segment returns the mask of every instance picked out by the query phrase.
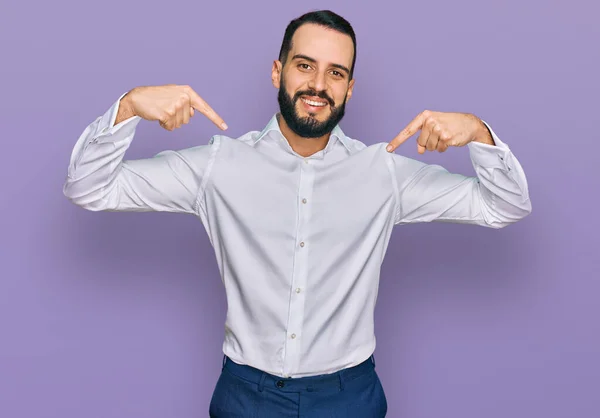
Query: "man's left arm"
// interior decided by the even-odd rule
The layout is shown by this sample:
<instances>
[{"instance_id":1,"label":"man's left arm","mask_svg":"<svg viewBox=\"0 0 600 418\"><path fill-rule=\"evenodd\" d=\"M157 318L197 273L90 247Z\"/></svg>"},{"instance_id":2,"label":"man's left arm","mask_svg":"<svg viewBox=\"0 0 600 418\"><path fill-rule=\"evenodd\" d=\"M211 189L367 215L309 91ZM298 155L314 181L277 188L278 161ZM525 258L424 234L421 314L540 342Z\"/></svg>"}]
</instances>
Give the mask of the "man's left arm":
<instances>
[{"instance_id":1,"label":"man's left arm","mask_svg":"<svg viewBox=\"0 0 600 418\"><path fill-rule=\"evenodd\" d=\"M523 168L508 146L497 136L489 125L472 114L425 111L416 117L388 146L388 152L392 153L392 168L398 201L394 224L401 224L418 222L441 221L473 224L495 228L505 227L527 216L531 210L527 180ZM422 131L417 140L418 152L423 154L426 150L444 152L451 146L467 146L477 176L471 177L449 172L440 165L428 164L393 153L395 149L418 131Z\"/></svg>"}]
</instances>

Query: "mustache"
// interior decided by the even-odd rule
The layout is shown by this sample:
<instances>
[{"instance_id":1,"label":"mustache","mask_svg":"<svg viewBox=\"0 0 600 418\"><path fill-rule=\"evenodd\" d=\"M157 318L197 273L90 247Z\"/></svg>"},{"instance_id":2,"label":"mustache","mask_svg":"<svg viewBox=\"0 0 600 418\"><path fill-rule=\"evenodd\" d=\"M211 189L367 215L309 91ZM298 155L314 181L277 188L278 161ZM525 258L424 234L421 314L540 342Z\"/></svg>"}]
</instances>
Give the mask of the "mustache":
<instances>
[{"instance_id":1,"label":"mustache","mask_svg":"<svg viewBox=\"0 0 600 418\"><path fill-rule=\"evenodd\" d=\"M313 96L321 98L328 101L328 102L331 107L335 107L335 103L332 98L329 97L325 91L317 92L314 90L304 90L306 91L301 91L297 92L294 96L294 103L302 96Z\"/></svg>"}]
</instances>

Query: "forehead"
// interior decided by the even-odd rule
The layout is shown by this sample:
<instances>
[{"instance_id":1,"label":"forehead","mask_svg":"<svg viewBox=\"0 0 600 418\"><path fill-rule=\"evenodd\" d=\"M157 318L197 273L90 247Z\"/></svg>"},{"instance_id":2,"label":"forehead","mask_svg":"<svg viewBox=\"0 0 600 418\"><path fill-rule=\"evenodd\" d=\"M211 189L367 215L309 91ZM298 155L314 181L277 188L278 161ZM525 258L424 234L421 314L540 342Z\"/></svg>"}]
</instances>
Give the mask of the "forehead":
<instances>
[{"instance_id":1,"label":"forehead","mask_svg":"<svg viewBox=\"0 0 600 418\"><path fill-rule=\"evenodd\" d=\"M289 56L291 57L297 54L303 54L315 59L319 62L341 64L350 68L352 63L354 49L352 40L350 36L322 26L314 24L304 24L295 31L292 40L292 48Z\"/></svg>"}]
</instances>

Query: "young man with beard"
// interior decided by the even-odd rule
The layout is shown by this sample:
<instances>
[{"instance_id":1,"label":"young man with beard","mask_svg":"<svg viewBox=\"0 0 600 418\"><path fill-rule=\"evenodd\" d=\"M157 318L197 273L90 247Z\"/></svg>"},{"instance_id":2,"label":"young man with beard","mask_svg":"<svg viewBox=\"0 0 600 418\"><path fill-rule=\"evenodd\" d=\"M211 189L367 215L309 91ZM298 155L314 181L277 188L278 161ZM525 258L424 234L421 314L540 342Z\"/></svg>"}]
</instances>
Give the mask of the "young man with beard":
<instances>
[{"instance_id":1,"label":"young man with beard","mask_svg":"<svg viewBox=\"0 0 600 418\"><path fill-rule=\"evenodd\" d=\"M419 222L444 221L502 228L523 218L532 211L525 174L513 153L482 120L471 114L423 111L392 142L368 146L345 135L338 124L354 87L353 73L356 57L356 39L350 23L328 10L303 14L287 26L278 60L273 63L272 80L278 91L279 110L261 132L251 131L236 139L217 134L207 144L177 151L165 151L149 159L129 160L123 159L140 120L157 121L168 131L181 127L198 111L225 130L224 120L190 87L177 85L137 87L125 94L83 131L73 150L63 193L74 203L91 211L160 211L192 214L202 220L215 253L228 301L222 374L217 382L210 405L211 417L384 417L388 404L374 365L375 334L373 322L380 268L394 226ZM476 177L467 177L396 154L392 151L419 130L418 151L444 151L450 146L468 146Z\"/></svg>"}]
</instances>

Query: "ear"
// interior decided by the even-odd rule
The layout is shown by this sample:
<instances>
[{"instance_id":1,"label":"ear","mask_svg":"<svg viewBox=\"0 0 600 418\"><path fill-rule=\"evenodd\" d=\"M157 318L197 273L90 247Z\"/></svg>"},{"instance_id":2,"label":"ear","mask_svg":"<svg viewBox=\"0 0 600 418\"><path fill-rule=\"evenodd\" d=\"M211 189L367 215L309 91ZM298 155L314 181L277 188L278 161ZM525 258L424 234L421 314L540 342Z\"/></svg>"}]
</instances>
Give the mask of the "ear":
<instances>
[{"instance_id":1,"label":"ear","mask_svg":"<svg viewBox=\"0 0 600 418\"><path fill-rule=\"evenodd\" d=\"M346 97L346 101L349 101L352 95L355 82L355 81L354 77L349 83L348 89Z\"/></svg>"},{"instance_id":2,"label":"ear","mask_svg":"<svg viewBox=\"0 0 600 418\"><path fill-rule=\"evenodd\" d=\"M272 70L272 77L271 75L273 86L278 89L280 88L281 73L282 69L282 64L279 60L275 60L273 63Z\"/></svg>"}]
</instances>

